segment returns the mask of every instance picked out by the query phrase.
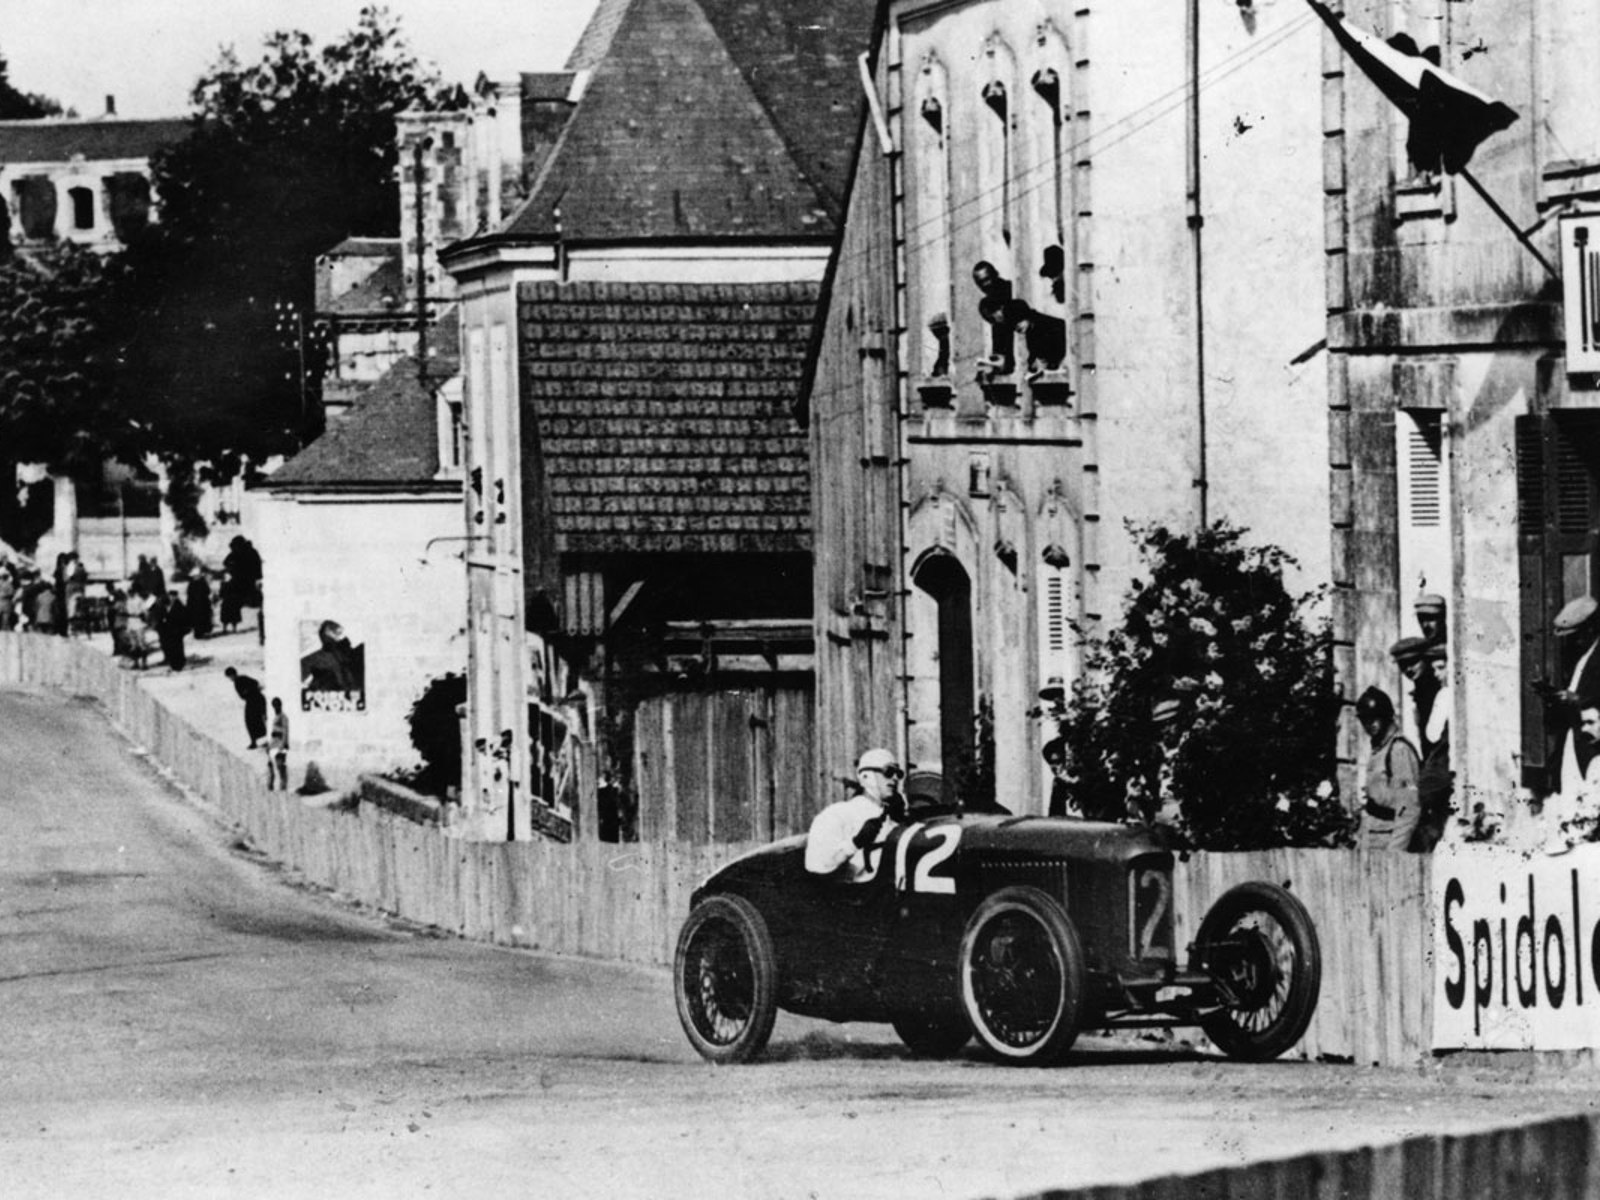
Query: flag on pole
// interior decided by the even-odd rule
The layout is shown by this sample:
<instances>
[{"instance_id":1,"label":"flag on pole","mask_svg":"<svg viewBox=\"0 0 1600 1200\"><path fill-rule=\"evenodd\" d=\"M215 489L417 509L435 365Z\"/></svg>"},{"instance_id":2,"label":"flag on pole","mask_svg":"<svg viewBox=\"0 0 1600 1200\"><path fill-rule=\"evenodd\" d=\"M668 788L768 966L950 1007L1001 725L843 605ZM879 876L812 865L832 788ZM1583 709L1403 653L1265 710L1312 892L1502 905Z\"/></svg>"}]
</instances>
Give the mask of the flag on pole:
<instances>
[{"instance_id":1,"label":"flag on pole","mask_svg":"<svg viewBox=\"0 0 1600 1200\"><path fill-rule=\"evenodd\" d=\"M1458 173L1464 170L1479 145L1491 135L1508 127L1518 119L1517 112L1440 68L1437 48L1420 52L1412 39L1401 33L1385 41L1351 25L1318 0L1306 1L1368 78L1410 121L1406 153L1417 170Z\"/></svg>"}]
</instances>

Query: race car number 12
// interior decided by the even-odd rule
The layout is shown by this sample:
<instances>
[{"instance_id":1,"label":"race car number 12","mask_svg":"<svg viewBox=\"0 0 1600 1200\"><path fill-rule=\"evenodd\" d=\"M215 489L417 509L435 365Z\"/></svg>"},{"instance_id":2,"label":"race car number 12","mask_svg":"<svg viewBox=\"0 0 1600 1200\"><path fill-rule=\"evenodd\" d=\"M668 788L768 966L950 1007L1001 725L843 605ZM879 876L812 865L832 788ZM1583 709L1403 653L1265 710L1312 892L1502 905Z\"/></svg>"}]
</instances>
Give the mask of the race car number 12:
<instances>
[{"instance_id":1,"label":"race car number 12","mask_svg":"<svg viewBox=\"0 0 1600 1200\"><path fill-rule=\"evenodd\" d=\"M937 873L937 869L952 859L961 837L961 825L951 824L929 827L921 823L915 823L906 827L896 849L895 887L898 892L907 890L908 869L910 873L910 891L934 894L954 894L956 889L954 875Z\"/></svg>"}]
</instances>

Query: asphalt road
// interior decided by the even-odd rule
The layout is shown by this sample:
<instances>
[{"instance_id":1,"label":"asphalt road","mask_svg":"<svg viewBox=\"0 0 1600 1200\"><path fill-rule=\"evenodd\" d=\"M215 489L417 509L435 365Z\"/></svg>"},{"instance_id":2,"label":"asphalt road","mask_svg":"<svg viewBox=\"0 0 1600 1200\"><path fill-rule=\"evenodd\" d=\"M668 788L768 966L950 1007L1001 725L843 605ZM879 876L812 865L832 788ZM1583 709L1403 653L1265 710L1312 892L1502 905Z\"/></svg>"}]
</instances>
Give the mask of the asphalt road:
<instances>
[{"instance_id":1,"label":"asphalt road","mask_svg":"<svg viewBox=\"0 0 1600 1200\"><path fill-rule=\"evenodd\" d=\"M716 1070L697 1061L678 1031L666 973L497 950L398 926L292 885L174 791L110 729L92 703L35 690L0 690L0 1197L48 1197L475 1197L1000 1197L1071 1185L1127 1180L1392 1138L1427 1129L1462 1131L1590 1106L1593 1080L1459 1068L1395 1073L1301 1062L1242 1068L1175 1047L1086 1040L1060 1070L1011 1070L969 1055L945 1064L910 1060L887 1031L781 1019L768 1063Z\"/></svg>"}]
</instances>

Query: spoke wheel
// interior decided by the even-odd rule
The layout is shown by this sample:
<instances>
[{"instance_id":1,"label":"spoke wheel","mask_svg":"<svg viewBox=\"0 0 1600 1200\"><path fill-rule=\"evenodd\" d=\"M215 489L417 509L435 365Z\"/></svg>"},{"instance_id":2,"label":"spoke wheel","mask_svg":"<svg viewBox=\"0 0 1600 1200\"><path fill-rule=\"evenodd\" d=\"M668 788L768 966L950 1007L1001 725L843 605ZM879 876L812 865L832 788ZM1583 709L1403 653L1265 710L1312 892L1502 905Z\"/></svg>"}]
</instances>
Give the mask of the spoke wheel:
<instances>
[{"instance_id":1,"label":"spoke wheel","mask_svg":"<svg viewBox=\"0 0 1600 1200\"><path fill-rule=\"evenodd\" d=\"M771 937L758 910L741 896L721 895L704 900L692 911L680 935L675 958L674 976L677 1007L681 1023L691 1043L702 1056L716 1063L746 1062L762 1052L770 1036L776 1015L776 966Z\"/></svg>"},{"instance_id":2,"label":"spoke wheel","mask_svg":"<svg viewBox=\"0 0 1600 1200\"><path fill-rule=\"evenodd\" d=\"M1285 889L1266 883L1248 883L1232 889L1219 899L1202 922L1197 939L1207 958L1207 968L1231 996L1230 1002L1200 1020L1206 1035L1227 1055L1244 1060L1262 1061L1278 1057L1302 1038L1314 1013L1320 991L1321 955L1315 928L1303 905Z\"/></svg>"},{"instance_id":3,"label":"spoke wheel","mask_svg":"<svg viewBox=\"0 0 1600 1200\"><path fill-rule=\"evenodd\" d=\"M971 1027L989 1051L1007 1063L1040 1064L1056 1061L1074 1041L1084 986L1083 954L1078 936L1062 905L1037 888L1018 886L1003 889L986 898L974 913L963 936L959 960L962 1000Z\"/></svg>"}]
</instances>

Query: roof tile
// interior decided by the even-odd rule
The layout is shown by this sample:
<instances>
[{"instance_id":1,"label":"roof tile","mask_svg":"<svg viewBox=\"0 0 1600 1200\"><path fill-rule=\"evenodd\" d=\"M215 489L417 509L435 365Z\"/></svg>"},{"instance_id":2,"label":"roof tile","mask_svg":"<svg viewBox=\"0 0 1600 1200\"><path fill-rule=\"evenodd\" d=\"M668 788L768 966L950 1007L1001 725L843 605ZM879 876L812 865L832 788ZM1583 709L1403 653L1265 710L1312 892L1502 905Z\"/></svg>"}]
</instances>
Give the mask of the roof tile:
<instances>
[{"instance_id":1,"label":"roof tile","mask_svg":"<svg viewBox=\"0 0 1600 1200\"><path fill-rule=\"evenodd\" d=\"M809 485L806 437L790 416L817 294L816 284L670 285L608 283L573 285L524 284L520 293L523 400L538 434L558 547L567 552L740 551L791 551L809 546Z\"/></svg>"}]
</instances>

